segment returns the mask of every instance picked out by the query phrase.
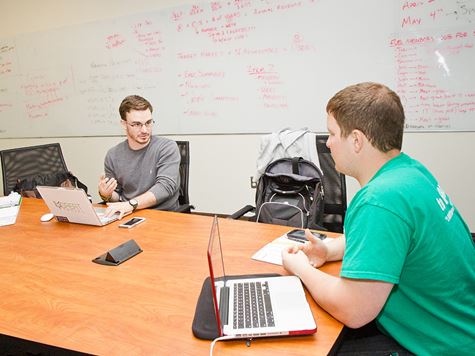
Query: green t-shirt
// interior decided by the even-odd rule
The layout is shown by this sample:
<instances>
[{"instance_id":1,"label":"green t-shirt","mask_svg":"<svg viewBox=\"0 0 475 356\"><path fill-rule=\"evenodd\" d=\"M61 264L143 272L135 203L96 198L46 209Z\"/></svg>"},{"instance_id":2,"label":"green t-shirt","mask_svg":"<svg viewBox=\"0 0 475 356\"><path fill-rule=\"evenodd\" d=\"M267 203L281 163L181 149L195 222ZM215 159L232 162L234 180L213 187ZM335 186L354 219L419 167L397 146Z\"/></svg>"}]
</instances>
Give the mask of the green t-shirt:
<instances>
[{"instance_id":1,"label":"green t-shirt","mask_svg":"<svg viewBox=\"0 0 475 356\"><path fill-rule=\"evenodd\" d=\"M402 153L382 167L368 183L352 199L345 220L346 247L340 276L347 278L378 280L395 284L385 305L376 319L379 327L393 337L403 346L415 354L422 355L473 354L475 350L475 246L468 228L457 210L431 174L423 165Z\"/></svg>"}]
</instances>

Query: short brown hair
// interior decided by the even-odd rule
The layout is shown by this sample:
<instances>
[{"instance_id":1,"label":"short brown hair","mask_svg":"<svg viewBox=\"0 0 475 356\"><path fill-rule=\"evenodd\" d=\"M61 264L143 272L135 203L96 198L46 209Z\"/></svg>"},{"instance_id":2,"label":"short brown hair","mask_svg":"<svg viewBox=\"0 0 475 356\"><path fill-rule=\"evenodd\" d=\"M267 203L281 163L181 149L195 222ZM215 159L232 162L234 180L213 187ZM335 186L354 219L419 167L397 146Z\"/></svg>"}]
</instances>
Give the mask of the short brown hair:
<instances>
[{"instance_id":1,"label":"short brown hair","mask_svg":"<svg viewBox=\"0 0 475 356\"><path fill-rule=\"evenodd\" d=\"M145 110L150 109L150 112L153 112L153 108L149 101L142 97L137 95L131 95L124 98L119 107L119 112L122 120L126 120L126 114L132 110L136 110L141 111Z\"/></svg>"},{"instance_id":2,"label":"short brown hair","mask_svg":"<svg viewBox=\"0 0 475 356\"><path fill-rule=\"evenodd\" d=\"M401 151L405 117L404 110L399 97L396 93L384 85L370 82L366 82L347 87L334 95L329 101L326 108L327 113L332 115L337 122L341 130L342 137L346 137L355 129L362 131L374 147L383 152L387 152L394 148Z\"/></svg>"}]
</instances>

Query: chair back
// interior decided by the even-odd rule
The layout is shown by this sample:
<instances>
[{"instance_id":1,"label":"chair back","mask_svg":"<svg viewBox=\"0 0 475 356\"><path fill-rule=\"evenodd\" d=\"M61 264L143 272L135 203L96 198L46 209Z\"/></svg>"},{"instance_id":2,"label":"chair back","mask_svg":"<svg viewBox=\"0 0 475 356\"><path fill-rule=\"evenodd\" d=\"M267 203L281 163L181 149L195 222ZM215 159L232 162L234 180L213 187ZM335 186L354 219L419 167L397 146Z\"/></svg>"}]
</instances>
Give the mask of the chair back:
<instances>
[{"instance_id":1,"label":"chair back","mask_svg":"<svg viewBox=\"0 0 475 356\"><path fill-rule=\"evenodd\" d=\"M343 226L347 208L346 185L346 181L344 175L336 171L335 167L335 163L332 157L329 148L325 145L329 135L316 135L316 143L320 166L323 173L324 201L324 209L323 226L333 232L343 232Z\"/></svg>"},{"instance_id":2,"label":"chair back","mask_svg":"<svg viewBox=\"0 0 475 356\"><path fill-rule=\"evenodd\" d=\"M0 151L1 162L2 166L3 184L4 195L8 195L13 189L19 178L31 177L40 174L49 174L61 172L68 172L59 143L49 144L10 149Z\"/></svg>"},{"instance_id":3,"label":"chair back","mask_svg":"<svg viewBox=\"0 0 475 356\"><path fill-rule=\"evenodd\" d=\"M188 191L189 177L189 165L190 161L189 142L187 141L176 141L180 152L181 160L179 168L180 180L179 205L185 205L189 204L189 195Z\"/></svg>"}]
</instances>

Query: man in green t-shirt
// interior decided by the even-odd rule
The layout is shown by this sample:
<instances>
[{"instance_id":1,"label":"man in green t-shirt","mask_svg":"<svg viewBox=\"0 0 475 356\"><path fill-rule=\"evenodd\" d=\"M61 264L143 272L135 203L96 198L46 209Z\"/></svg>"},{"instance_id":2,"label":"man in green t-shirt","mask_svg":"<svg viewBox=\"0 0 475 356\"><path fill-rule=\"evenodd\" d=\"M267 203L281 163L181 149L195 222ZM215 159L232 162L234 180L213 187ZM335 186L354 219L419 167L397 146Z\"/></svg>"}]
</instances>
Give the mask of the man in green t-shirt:
<instances>
[{"instance_id":1,"label":"man in green t-shirt","mask_svg":"<svg viewBox=\"0 0 475 356\"><path fill-rule=\"evenodd\" d=\"M374 83L362 83L342 89L327 104L329 138L327 142L339 172L354 177L362 188L351 201L344 224L346 234L325 244L307 232L308 241L304 246L291 248L283 253L283 264L287 270L300 277L318 304L351 329L339 352L400 353L410 352L420 355L474 354L475 348L475 246L468 228L457 210L431 173L420 163L401 152L404 123L404 110L397 94L385 86ZM327 262L343 259L340 277L331 276L315 268ZM367 326L361 334L352 330L368 325L376 325L378 332L370 331Z\"/></svg>"}]
</instances>

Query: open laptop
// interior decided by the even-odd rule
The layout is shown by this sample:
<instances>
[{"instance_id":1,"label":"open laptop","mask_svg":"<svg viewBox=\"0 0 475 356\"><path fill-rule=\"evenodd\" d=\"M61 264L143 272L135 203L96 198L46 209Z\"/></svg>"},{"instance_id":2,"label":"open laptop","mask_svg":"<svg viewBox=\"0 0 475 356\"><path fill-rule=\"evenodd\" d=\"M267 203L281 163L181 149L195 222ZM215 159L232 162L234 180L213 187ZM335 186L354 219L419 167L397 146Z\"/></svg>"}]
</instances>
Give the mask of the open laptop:
<instances>
[{"instance_id":1,"label":"open laptop","mask_svg":"<svg viewBox=\"0 0 475 356\"><path fill-rule=\"evenodd\" d=\"M94 207L83 189L77 188L42 186L36 186L41 196L50 210L55 216L58 221L91 225L98 226L102 226L118 220L119 215L115 214L110 217L104 217L105 208Z\"/></svg>"},{"instance_id":2,"label":"open laptop","mask_svg":"<svg viewBox=\"0 0 475 356\"><path fill-rule=\"evenodd\" d=\"M221 246L221 240L217 217L215 216L212 225L208 248L208 259L213 299L218 328L221 336L229 336L239 338L248 338L291 335L304 335L316 333L317 328L300 279L295 276L280 276L233 279L225 276L224 263Z\"/></svg>"}]
</instances>

